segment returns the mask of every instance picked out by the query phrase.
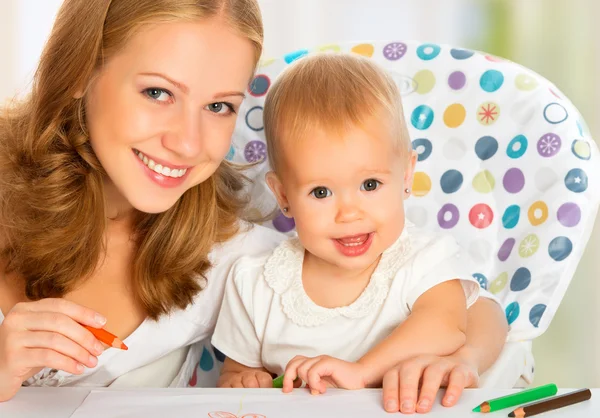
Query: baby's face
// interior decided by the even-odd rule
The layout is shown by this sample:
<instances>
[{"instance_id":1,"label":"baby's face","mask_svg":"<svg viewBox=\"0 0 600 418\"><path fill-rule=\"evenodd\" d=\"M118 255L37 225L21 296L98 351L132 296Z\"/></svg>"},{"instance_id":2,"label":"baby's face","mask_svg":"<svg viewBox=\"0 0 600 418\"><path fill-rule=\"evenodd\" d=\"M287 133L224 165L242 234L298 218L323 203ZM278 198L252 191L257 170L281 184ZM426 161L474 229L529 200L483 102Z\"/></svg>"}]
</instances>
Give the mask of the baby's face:
<instances>
[{"instance_id":1,"label":"baby's face","mask_svg":"<svg viewBox=\"0 0 600 418\"><path fill-rule=\"evenodd\" d=\"M299 237L308 252L327 264L346 269L366 269L374 263L385 249L392 245L402 232L405 220L403 201L407 196L403 189L411 186L415 157L402 157L398 149L399 138L393 138L388 129L376 120L372 120L364 129L354 128L347 131L343 138L332 138L323 132L316 131L306 139L288 141L285 146L280 176Z\"/></svg>"}]
</instances>

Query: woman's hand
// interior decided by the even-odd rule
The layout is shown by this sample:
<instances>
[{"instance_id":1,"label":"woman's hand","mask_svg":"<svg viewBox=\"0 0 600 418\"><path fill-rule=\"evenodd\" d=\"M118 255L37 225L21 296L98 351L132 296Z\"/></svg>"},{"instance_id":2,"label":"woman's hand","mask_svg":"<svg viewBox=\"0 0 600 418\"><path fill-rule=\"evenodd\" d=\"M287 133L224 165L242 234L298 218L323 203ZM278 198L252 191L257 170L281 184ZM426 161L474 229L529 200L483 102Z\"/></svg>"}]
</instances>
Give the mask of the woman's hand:
<instances>
[{"instance_id":1,"label":"woman's hand","mask_svg":"<svg viewBox=\"0 0 600 418\"><path fill-rule=\"evenodd\" d=\"M412 358L405 361L386 373L383 379L383 399L384 407L387 412L417 413L425 413L430 411L436 398L438 390L442 387L448 387L442 400L442 405L449 407L454 406L460 397L464 388L477 386L479 379L479 375L475 361L470 356L466 347L464 347L452 355L443 357L426 355ZM420 391L419 384L421 380Z\"/></svg>"},{"instance_id":2,"label":"woman's hand","mask_svg":"<svg viewBox=\"0 0 600 418\"><path fill-rule=\"evenodd\" d=\"M63 299L43 299L38 301L16 304L6 315L0 327L0 402L12 398L25 380L31 377L45 367L64 371L73 374L82 374L85 367L96 367L97 358L104 350L102 345L82 324L100 328L105 324L106 319L92 310Z\"/></svg>"}]
</instances>

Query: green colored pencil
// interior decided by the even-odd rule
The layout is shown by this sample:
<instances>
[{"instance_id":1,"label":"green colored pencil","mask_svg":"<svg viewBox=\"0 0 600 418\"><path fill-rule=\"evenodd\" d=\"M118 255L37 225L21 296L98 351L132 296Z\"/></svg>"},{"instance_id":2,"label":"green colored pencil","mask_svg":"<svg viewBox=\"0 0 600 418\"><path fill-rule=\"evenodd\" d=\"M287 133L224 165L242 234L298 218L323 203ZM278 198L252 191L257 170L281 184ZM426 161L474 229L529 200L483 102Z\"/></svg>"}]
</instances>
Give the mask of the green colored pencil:
<instances>
[{"instance_id":1,"label":"green colored pencil","mask_svg":"<svg viewBox=\"0 0 600 418\"><path fill-rule=\"evenodd\" d=\"M283 385L284 375L282 375L278 377L274 379L273 380L273 388L283 388Z\"/></svg>"},{"instance_id":2,"label":"green colored pencil","mask_svg":"<svg viewBox=\"0 0 600 418\"><path fill-rule=\"evenodd\" d=\"M513 394L489 400L482 403L473 409L473 412L480 412L485 413L492 412L524 403L535 401L547 397L556 395L558 388L554 383L545 385L529 389Z\"/></svg>"}]
</instances>

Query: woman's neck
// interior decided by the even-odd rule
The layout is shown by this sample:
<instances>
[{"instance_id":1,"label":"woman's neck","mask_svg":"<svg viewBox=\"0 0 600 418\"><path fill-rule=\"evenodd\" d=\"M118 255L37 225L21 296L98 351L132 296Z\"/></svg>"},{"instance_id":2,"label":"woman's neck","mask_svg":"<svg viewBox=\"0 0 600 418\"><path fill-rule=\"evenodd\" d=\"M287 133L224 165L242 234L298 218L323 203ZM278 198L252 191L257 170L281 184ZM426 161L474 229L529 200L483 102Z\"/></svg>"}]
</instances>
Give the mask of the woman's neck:
<instances>
[{"instance_id":1,"label":"woman's neck","mask_svg":"<svg viewBox=\"0 0 600 418\"><path fill-rule=\"evenodd\" d=\"M117 188L110 179L106 178L104 182L104 191L107 217L110 221L127 224L130 224L134 214L135 209Z\"/></svg>"}]
</instances>

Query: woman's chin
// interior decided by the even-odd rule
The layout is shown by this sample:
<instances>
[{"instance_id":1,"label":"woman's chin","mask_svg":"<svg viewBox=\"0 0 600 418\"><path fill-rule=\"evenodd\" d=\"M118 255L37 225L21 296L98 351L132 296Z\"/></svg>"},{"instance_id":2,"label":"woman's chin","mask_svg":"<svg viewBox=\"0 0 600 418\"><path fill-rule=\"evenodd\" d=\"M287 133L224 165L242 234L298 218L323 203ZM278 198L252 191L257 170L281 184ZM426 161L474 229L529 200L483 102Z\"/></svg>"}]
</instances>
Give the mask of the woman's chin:
<instances>
[{"instance_id":1,"label":"woman's chin","mask_svg":"<svg viewBox=\"0 0 600 418\"><path fill-rule=\"evenodd\" d=\"M155 196L151 197L145 196L132 196L129 202L133 208L141 212L151 214L158 214L166 211L173 207L178 200L182 196L170 197L159 197Z\"/></svg>"}]
</instances>

